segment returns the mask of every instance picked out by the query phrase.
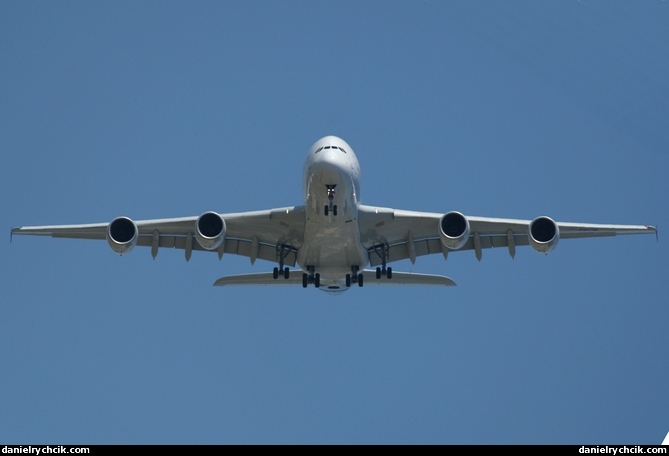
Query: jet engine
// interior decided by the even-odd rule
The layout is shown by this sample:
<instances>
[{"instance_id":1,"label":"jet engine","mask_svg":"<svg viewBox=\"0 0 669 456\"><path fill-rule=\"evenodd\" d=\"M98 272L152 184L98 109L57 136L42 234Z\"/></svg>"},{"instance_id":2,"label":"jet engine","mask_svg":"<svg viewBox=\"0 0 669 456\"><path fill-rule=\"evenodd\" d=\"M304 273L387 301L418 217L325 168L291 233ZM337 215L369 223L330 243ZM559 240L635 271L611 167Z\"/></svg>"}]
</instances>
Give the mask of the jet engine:
<instances>
[{"instance_id":1,"label":"jet engine","mask_svg":"<svg viewBox=\"0 0 669 456\"><path fill-rule=\"evenodd\" d=\"M226 225L224 219L218 214L214 212L206 212L197 218L195 225L195 235L198 242L205 250L215 250L223 243L226 233Z\"/></svg>"},{"instance_id":2,"label":"jet engine","mask_svg":"<svg viewBox=\"0 0 669 456\"><path fill-rule=\"evenodd\" d=\"M558 243L559 239L559 228L555 222L550 218L545 216L541 216L534 219L529 225L528 231L529 243L538 252L546 254L553 250Z\"/></svg>"},{"instance_id":3,"label":"jet engine","mask_svg":"<svg viewBox=\"0 0 669 456\"><path fill-rule=\"evenodd\" d=\"M466 217L462 214L458 212L453 211L445 214L439 221L439 233L442 244L452 250L457 250L463 247L469 238L470 234L470 226Z\"/></svg>"},{"instance_id":4,"label":"jet engine","mask_svg":"<svg viewBox=\"0 0 669 456\"><path fill-rule=\"evenodd\" d=\"M107 228L107 239L110 246L116 253L123 254L128 253L136 245L138 238L138 229L135 223L128 217L119 217L110 222Z\"/></svg>"}]
</instances>

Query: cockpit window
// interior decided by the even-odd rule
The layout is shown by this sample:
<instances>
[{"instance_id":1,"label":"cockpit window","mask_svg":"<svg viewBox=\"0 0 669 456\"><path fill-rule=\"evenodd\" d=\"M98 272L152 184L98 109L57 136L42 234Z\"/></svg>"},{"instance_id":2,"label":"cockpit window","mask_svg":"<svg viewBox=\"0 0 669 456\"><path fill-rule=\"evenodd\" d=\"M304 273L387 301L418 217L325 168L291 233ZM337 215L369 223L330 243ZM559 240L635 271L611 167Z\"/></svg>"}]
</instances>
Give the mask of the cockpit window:
<instances>
[{"instance_id":1,"label":"cockpit window","mask_svg":"<svg viewBox=\"0 0 669 456\"><path fill-rule=\"evenodd\" d=\"M343 152L346 153L347 153L345 149L341 147L335 146L323 146L316 150L315 153L317 153L325 149L332 149L336 150L338 149Z\"/></svg>"}]
</instances>

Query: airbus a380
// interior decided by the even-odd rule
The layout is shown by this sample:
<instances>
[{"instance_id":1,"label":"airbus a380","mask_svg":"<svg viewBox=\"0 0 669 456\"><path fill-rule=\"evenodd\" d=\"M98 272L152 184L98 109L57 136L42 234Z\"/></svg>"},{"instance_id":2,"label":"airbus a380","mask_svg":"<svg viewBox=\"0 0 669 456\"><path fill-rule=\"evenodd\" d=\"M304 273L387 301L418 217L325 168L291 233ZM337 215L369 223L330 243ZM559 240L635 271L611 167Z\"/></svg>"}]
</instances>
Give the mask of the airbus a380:
<instances>
[{"instance_id":1,"label":"airbus a380","mask_svg":"<svg viewBox=\"0 0 669 456\"><path fill-rule=\"evenodd\" d=\"M278 263L272 272L237 275L220 278L213 285L311 285L331 293L339 293L353 286L374 285L456 285L450 278L439 275L394 272L387 264L405 259L414 263L417 257L430 254L447 255L452 252L472 250L480 261L483 249L495 247L507 248L513 258L517 247L527 245L544 255L554 249L561 239L657 233L653 226L612 225L556 222L544 215L531 220L504 219L467 216L455 211L443 214L418 212L362 205L360 201L360 166L353 149L343 140L334 136L327 136L317 141L309 150L303 172L304 205L251 212L223 214L209 212L193 217L134 221L127 217L119 217L108 223L72 225L18 227L12 229L12 235L38 235L67 238L106 239L114 252L124 255L137 245L150 247L154 259L160 248L183 248L188 262L193 250L217 252L220 260L224 253L247 256L253 264L257 258ZM302 274L291 273L289 267L300 266ZM369 265L376 269L364 269Z\"/></svg>"}]
</instances>

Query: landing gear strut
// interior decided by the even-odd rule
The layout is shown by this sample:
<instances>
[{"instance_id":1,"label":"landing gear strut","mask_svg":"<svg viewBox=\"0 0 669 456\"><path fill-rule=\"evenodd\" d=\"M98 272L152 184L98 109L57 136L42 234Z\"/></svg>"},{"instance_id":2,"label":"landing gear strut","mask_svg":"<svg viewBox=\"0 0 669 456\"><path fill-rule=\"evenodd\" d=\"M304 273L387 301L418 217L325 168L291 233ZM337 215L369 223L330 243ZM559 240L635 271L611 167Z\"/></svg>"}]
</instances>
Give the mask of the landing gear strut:
<instances>
[{"instance_id":1,"label":"landing gear strut","mask_svg":"<svg viewBox=\"0 0 669 456\"><path fill-rule=\"evenodd\" d=\"M358 272L360 267L354 264L351 268L351 274L346 274L346 284L347 288L351 286L351 283L357 283L359 287L363 287L364 279L363 274Z\"/></svg>"},{"instance_id":2,"label":"landing gear strut","mask_svg":"<svg viewBox=\"0 0 669 456\"><path fill-rule=\"evenodd\" d=\"M315 287L318 288L320 287L320 274L314 272L316 267L312 266L307 266L308 273L303 273L302 280L302 284L303 288L307 288L308 284L314 284Z\"/></svg>"},{"instance_id":3,"label":"landing gear strut","mask_svg":"<svg viewBox=\"0 0 669 456\"><path fill-rule=\"evenodd\" d=\"M334 205L333 203L335 192L336 185L326 185L328 201L329 201L328 205L324 206L324 216L328 216L331 212L333 216L337 216L337 205Z\"/></svg>"},{"instance_id":4,"label":"landing gear strut","mask_svg":"<svg viewBox=\"0 0 669 456\"><path fill-rule=\"evenodd\" d=\"M290 274L289 268L287 267L284 268L284 260L288 254L289 254L293 251L292 247L288 246L284 244L280 244L282 245L277 246L277 255L279 258L279 267L273 267L273 278L278 279L279 275L283 275L284 279L288 279Z\"/></svg>"},{"instance_id":5,"label":"landing gear strut","mask_svg":"<svg viewBox=\"0 0 669 456\"><path fill-rule=\"evenodd\" d=\"M375 245L372 249L379 257L382 262L382 266L376 268L376 279L380 279L382 275L390 279L392 278L392 267L387 267L386 269L387 260L389 257L389 248L387 244L380 245Z\"/></svg>"},{"instance_id":6,"label":"landing gear strut","mask_svg":"<svg viewBox=\"0 0 669 456\"><path fill-rule=\"evenodd\" d=\"M392 277L392 268L390 267L386 268L385 265L382 267L377 267L376 270L376 278L380 280L381 276L385 276L389 279L393 278Z\"/></svg>"},{"instance_id":7,"label":"landing gear strut","mask_svg":"<svg viewBox=\"0 0 669 456\"><path fill-rule=\"evenodd\" d=\"M289 268L281 266L281 268L274 267L273 270L273 277L274 279L278 279L279 275L283 276L284 279L288 279L290 274Z\"/></svg>"}]
</instances>

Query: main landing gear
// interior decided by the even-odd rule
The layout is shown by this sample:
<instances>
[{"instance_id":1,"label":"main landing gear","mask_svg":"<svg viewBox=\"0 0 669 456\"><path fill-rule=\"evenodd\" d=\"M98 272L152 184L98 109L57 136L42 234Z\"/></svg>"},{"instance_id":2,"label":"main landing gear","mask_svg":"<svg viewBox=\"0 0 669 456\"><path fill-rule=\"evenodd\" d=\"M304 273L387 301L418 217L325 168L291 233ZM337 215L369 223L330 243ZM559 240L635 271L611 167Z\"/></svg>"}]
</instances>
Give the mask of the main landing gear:
<instances>
[{"instance_id":1,"label":"main landing gear","mask_svg":"<svg viewBox=\"0 0 669 456\"><path fill-rule=\"evenodd\" d=\"M280 275L285 279L289 279L290 272L288 267L284 267L284 260L288 254L292 251L292 247L282 244L279 246L277 246L277 255L279 258L279 267L273 267L273 278L278 279Z\"/></svg>"},{"instance_id":2,"label":"main landing gear","mask_svg":"<svg viewBox=\"0 0 669 456\"><path fill-rule=\"evenodd\" d=\"M331 212L333 216L337 216L337 205L334 205L333 203L335 192L336 185L326 185L327 193L329 204L324 206L324 216L328 216Z\"/></svg>"},{"instance_id":3,"label":"main landing gear","mask_svg":"<svg viewBox=\"0 0 669 456\"><path fill-rule=\"evenodd\" d=\"M390 279L392 278L392 267L386 267L387 261L389 257L389 248L387 244L383 244L381 245L375 245L372 249L374 253L376 253L381 260L382 266L376 268L376 279L380 279L383 275Z\"/></svg>"},{"instance_id":4,"label":"main landing gear","mask_svg":"<svg viewBox=\"0 0 669 456\"><path fill-rule=\"evenodd\" d=\"M315 272L315 266L307 266L307 272L302 274L302 284L303 288L307 288L309 284L313 284L316 288L320 288L320 274ZM351 274L346 274L346 287L350 288L352 283L355 284L357 283L359 287L362 287L364 283L364 278L363 274L359 272L359 266L355 265L351 267Z\"/></svg>"},{"instance_id":5,"label":"main landing gear","mask_svg":"<svg viewBox=\"0 0 669 456\"><path fill-rule=\"evenodd\" d=\"M384 263L384 267L377 267L376 270L376 279L380 279L382 277L380 276L385 276L389 279L393 278L392 277L392 268L390 267L386 268Z\"/></svg>"},{"instance_id":6,"label":"main landing gear","mask_svg":"<svg viewBox=\"0 0 669 456\"><path fill-rule=\"evenodd\" d=\"M320 287L320 274L314 272L316 267L312 266L307 266L308 273L303 273L302 280L302 284L303 288L307 288L308 284L314 284L315 287L318 288Z\"/></svg>"},{"instance_id":7,"label":"main landing gear","mask_svg":"<svg viewBox=\"0 0 669 456\"><path fill-rule=\"evenodd\" d=\"M289 277L290 272L288 267L283 267L279 268L275 267L273 269L273 277L274 279L278 279L279 275L282 275L284 279L288 279Z\"/></svg>"},{"instance_id":8,"label":"main landing gear","mask_svg":"<svg viewBox=\"0 0 669 456\"><path fill-rule=\"evenodd\" d=\"M349 288L352 283L357 283L359 287L362 287L364 283L364 278L363 274L358 272L359 270L359 266L355 265L351 267L351 274L346 274L346 287Z\"/></svg>"}]
</instances>

